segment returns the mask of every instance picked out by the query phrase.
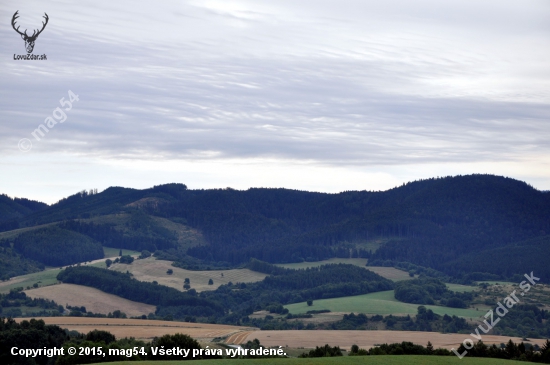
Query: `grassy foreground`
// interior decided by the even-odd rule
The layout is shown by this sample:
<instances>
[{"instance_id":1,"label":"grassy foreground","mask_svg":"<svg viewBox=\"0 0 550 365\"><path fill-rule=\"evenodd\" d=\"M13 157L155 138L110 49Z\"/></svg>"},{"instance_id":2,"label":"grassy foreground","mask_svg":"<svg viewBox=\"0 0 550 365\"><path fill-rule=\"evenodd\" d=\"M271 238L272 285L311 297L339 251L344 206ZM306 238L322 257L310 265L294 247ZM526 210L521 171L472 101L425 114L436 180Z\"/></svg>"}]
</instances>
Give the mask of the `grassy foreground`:
<instances>
[{"instance_id":1,"label":"grassy foreground","mask_svg":"<svg viewBox=\"0 0 550 365\"><path fill-rule=\"evenodd\" d=\"M353 365L357 364L378 365L479 365L497 365L501 364L510 365L515 365L526 364L525 362L497 359L481 358L466 358L460 359L455 356L442 357L438 356L395 355L391 356L369 356L322 358L312 358L300 359L296 358L280 359L247 359L243 360L239 359L210 360L178 361L154 361L132 362L132 364L149 365L173 365L177 364L198 365L234 365L238 364L255 365L310 365L314 364L327 365ZM103 363L103 364L120 365L129 364L126 362Z\"/></svg>"}]
</instances>

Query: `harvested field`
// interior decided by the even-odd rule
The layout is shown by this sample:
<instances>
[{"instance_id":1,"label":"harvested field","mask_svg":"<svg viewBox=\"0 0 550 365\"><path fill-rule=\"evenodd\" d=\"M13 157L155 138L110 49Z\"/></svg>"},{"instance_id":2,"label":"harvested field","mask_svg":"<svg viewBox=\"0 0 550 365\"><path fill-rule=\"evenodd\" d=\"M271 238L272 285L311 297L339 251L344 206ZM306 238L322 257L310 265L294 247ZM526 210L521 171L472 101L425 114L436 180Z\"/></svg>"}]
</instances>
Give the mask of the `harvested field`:
<instances>
[{"instance_id":1,"label":"harvested field","mask_svg":"<svg viewBox=\"0 0 550 365\"><path fill-rule=\"evenodd\" d=\"M258 333L258 331L243 331L230 335L225 341L225 343L230 344L239 344L246 343L246 341L251 340L252 340L257 337L246 340L251 333Z\"/></svg>"},{"instance_id":2,"label":"harvested field","mask_svg":"<svg viewBox=\"0 0 550 365\"><path fill-rule=\"evenodd\" d=\"M261 281L268 275L246 269L196 271L186 270L172 266L170 261L162 260L157 260L151 257L146 259L136 260L131 265L123 264L115 264L111 266L111 269L122 272L128 271L133 274L136 279L142 281L151 282L156 281L160 284L184 291L183 287L184 279L189 277L191 287L199 292L209 290L214 290L223 284L242 282L247 283ZM214 285L208 285L209 278L213 280ZM169 269L173 270L173 275L166 274Z\"/></svg>"},{"instance_id":3,"label":"harvested field","mask_svg":"<svg viewBox=\"0 0 550 365\"><path fill-rule=\"evenodd\" d=\"M118 338L131 337L148 341L166 334L183 333L201 341L210 341L217 337L225 337L242 331L257 332L254 328L225 325L198 323L181 322L150 320L126 319L97 318L77 317L44 317L36 319L43 319L46 324L51 324L55 325L82 333L87 333L95 329L108 331L113 334ZM25 318L19 318L15 320L21 322Z\"/></svg>"},{"instance_id":4,"label":"harvested field","mask_svg":"<svg viewBox=\"0 0 550 365\"><path fill-rule=\"evenodd\" d=\"M58 284L24 291L30 298L43 298L53 300L57 303L64 306L67 304L71 306L85 306L86 310L95 313L107 314L119 310L125 313L129 316L140 316L144 314L155 313L156 307L152 305L131 301L112 294L105 293L97 289L85 286L70 284Z\"/></svg>"},{"instance_id":5,"label":"harvested field","mask_svg":"<svg viewBox=\"0 0 550 365\"><path fill-rule=\"evenodd\" d=\"M457 349L466 338L472 339L469 335L463 334L445 334L434 332L396 331L364 331L342 330L283 330L281 331L257 331L250 333L245 337L241 336L234 336L230 337L236 344L245 342L257 338L263 346L282 346L312 348L326 344L333 346L339 346L348 350L350 349L351 345L356 344L360 347L368 349L378 344L408 341L425 346L429 340L435 348ZM482 335L483 342L488 345L506 343L510 339L517 343L521 342L523 338L502 336ZM546 340L538 339L532 339L529 343L542 346Z\"/></svg>"}]
</instances>

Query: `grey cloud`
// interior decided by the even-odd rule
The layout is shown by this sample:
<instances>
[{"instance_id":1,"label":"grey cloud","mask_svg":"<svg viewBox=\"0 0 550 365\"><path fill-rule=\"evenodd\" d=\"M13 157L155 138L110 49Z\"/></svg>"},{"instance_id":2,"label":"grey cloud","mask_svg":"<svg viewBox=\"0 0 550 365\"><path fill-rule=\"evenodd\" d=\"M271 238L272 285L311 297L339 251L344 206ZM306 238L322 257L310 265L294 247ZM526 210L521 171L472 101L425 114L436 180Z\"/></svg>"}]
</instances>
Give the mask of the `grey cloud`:
<instances>
[{"instance_id":1,"label":"grey cloud","mask_svg":"<svg viewBox=\"0 0 550 365\"><path fill-rule=\"evenodd\" d=\"M57 4L50 16L61 20L39 38L36 47L49 55L48 62L36 63L8 60L11 53L23 53L22 41L4 24L0 36L7 41L0 44L2 74L0 123L0 154L16 153L17 140L28 136L52 111L70 88L81 96L63 125L57 125L32 152L69 152L107 158L131 157L138 159L186 159L191 160L268 157L278 159L315 161L326 165L394 165L416 163L515 160L528 151L548 153L550 105L541 86L533 90L535 100L508 100L490 95L501 90L469 89L458 84L498 74L492 67L510 67L510 61L483 49L483 45L474 42L464 49L467 39L452 29L464 27L466 18L480 26L490 16L468 18L477 11L456 4L440 11L441 3L425 2L416 11L404 2L394 2L395 9L374 9L372 15L361 1L348 8L332 2L302 4L282 3L276 10L264 4L242 3L255 11L214 9L170 2L150 14L154 7L130 7L126 14L120 14L120 5L102 2L96 8L85 2L76 13L63 12ZM517 19L524 31L547 32L546 25L528 23L540 16L525 10ZM496 37L501 28L500 20L487 24L489 38ZM501 15L512 16L517 9L496 6L495 19ZM447 35L464 42L455 49L446 43ZM377 16L387 12L391 15L378 32L368 33L385 21ZM408 20L404 29L394 28L404 17ZM515 78L522 68L502 78ZM2 16L8 14L7 6L1 7ZM431 20L428 28L422 23L426 17ZM439 26L442 34L432 34ZM232 19L245 22L241 24L231 23Z\"/></svg>"}]
</instances>

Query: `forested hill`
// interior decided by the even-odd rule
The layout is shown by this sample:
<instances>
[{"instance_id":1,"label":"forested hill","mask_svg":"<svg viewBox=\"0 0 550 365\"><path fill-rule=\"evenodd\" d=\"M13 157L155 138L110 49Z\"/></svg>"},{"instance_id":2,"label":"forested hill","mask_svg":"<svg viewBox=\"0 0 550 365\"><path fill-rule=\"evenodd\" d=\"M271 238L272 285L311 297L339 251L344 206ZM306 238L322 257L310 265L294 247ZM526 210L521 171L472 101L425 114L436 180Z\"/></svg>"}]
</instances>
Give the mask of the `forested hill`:
<instances>
[{"instance_id":1,"label":"forested hill","mask_svg":"<svg viewBox=\"0 0 550 365\"><path fill-rule=\"evenodd\" d=\"M469 175L415 181L384 192L351 191L334 194L317 193L284 189L255 188L244 191L230 189L192 190L181 184L167 184L144 190L110 188L99 194L83 192L67 198L43 210L22 217L18 221L22 227L70 219L87 218L138 209L152 216L162 217L191 226L202 233L208 244L190 248L187 254L204 260L239 264L254 258L269 262L287 262L322 259L335 256L366 256L386 264L402 261L433 268L457 276L474 270L459 259L463 256L486 252L502 254L507 246L516 247L521 242L550 235L550 194L539 191L523 182L508 178L489 175ZM538 256L550 254L550 247L537 244ZM519 269L508 268L507 274L520 274ZM478 268L481 273L502 270Z\"/></svg>"},{"instance_id":2,"label":"forested hill","mask_svg":"<svg viewBox=\"0 0 550 365\"><path fill-rule=\"evenodd\" d=\"M0 194L0 232L18 228L18 219L35 212L45 209L48 204L23 198L11 198L4 194Z\"/></svg>"}]
</instances>

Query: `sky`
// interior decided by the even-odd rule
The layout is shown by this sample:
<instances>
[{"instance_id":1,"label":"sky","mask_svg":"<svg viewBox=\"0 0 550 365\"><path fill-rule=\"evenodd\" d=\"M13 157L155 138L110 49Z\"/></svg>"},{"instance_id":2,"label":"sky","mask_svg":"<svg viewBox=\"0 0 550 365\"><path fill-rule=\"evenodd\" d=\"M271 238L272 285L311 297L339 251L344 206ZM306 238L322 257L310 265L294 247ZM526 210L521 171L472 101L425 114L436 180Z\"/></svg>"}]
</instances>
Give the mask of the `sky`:
<instances>
[{"instance_id":1,"label":"sky","mask_svg":"<svg viewBox=\"0 0 550 365\"><path fill-rule=\"evenodd\" d=\"M79 191L119 186L141 189L172 182L186 183L189 189L275 187L334 193L349 190L386 190L406 182L430 177L483 173L507 176L524 181L541 190L550 190L550 0L497 1L479 0L292 1L226 0L182 1L1 1L0 6L0 193L52 203ZM46 55L47 60L13 59L27 54L24 42L10 24L17 10L19 31L40 29L46 12L49 22L36 40L33 55ZM43 136L34 131L41 125Z\"/></svg>"}]
</instances>

